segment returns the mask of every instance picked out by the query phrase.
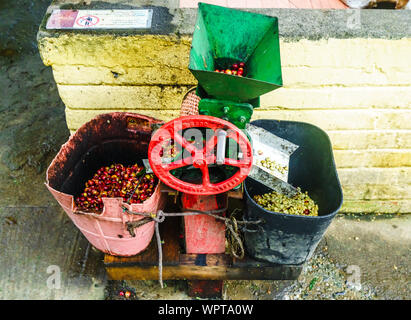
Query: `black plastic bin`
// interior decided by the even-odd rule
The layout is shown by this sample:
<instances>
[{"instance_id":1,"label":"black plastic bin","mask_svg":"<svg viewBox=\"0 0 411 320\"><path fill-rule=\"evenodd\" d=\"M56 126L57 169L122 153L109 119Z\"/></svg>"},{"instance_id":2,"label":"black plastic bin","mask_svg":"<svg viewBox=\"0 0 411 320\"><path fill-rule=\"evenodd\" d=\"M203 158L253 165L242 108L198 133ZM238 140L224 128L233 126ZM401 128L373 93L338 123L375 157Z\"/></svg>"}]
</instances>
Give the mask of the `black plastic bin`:
<instances>
[{"instance_id":1,"label":"black plastic bin","mask_svg":"<svg viewBox=\"0 0 411 320\"><path fill-rule=\"evenodd\" d=\"M266 193L270 191L267 187L249 178L245 180L246 209L245 216L246 220L257 220L261 218L265 221L260 231L251 233L247 231L244 235L245 239L245 245L249 255L257 259L279 264L302 264L310 258L332 220L342 205L343 196L334 161L330 139L324 131L313 125L301 122L269 120L255 120L252 124L263 128L280 137L299 145L298 149L291 155L289 169L289 183L296 187L300 187L304 191L308 191L309 196L319 205L319 216L297 216L267 211L259 205L252 199L254 195Z\"/></svg>"}]
</instances>

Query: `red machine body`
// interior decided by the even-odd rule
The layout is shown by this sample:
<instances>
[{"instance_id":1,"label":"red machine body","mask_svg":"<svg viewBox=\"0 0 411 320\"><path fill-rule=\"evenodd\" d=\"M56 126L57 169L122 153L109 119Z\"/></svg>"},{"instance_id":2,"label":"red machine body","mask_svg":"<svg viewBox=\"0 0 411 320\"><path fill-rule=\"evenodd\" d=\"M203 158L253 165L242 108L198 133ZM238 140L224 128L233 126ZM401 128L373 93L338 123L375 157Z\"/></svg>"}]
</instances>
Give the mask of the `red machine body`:
<instances>
[{"instance_id":1,"label":"red machine body","mask_svg":"<svg viewBox=\"0 0 411 320\"><path fill-rule=\"evenodd\" d=\"M223 221L217 220L213 217L201 214L202 215L184 216L185 227L186 253L196 253L200 254L213 253L225 253L225 225ZM227 207L227 193L212 195L191 195L186 193L182 195L182 205L184 211L198 210L201 211L209 211L221 209ZM219 215L226 215L223 213Z\"/></svg>"},{"instance_id":2,"label":"red machine body","mask_svg":"<svg viewBox=\"0 0 411 320\"><path fill-rule=\"evenodd\" d=\"M200 115L194 115L177 118L165 124L154 133L150 142L148 156L151 168L158 178L164 183L174 189L182 192L182 203L183 211L197 210L204 211L218 210L227 207L227 192L241 183L248 175L252 166L252 147L247 137L241 130L231 123L216 117ZM185 216L185 236L187 253L225 253L225 226L224 222L207 215ZM227 133L226 137L235 141L242 159L225 158L222 164L239 168L231 177L223 181L211 183L209 166L216 164L216 156L215 151L217 144L217 130L223 130ZM170 171L192 165L201 170L202 178L201 183L192 183L181 180L172 175ZM172 162L165 163L163 157L164 144L171 140L179 145L187 151L186 156ZM214 133L199 146L188 141L181 132L191 128L210 129Z\"/></svg>"}]
</instances>

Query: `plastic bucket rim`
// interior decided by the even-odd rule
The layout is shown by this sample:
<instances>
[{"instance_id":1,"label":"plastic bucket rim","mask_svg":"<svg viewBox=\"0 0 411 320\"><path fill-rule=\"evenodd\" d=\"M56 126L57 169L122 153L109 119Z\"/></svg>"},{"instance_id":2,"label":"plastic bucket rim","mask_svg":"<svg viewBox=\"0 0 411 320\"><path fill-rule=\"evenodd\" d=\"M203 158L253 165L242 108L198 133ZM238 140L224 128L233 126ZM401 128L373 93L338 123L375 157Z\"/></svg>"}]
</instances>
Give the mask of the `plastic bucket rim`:
<instances>
[{"instance_id":1,"label":"plastic bucket rim","mask_svg":"<svg viewBox=\"0 0 411 320\"><path fill-rule=\"evenodd\" d=\"M102 197L102 199L119 200L121 200L120 205L124 205L128 206L130 211L144 212L143 206L147 206L153 204L150 202L156 202L160 201L161 193L161 189L160 185L161 181L159 181L152 195L142 203L138 204L128 204L124 202L122 197ZM102 212L98 213L94 211L89 212L85 212L80 210L74 210L79 208L75 205L74 196L69 194L72 200L73 212L75 214L91 214L97 218L102 217L106 217L106 208L105 204ZM144 218L143 216L132 214L125 210L124 209L122 213L137 220Z\"/></svg>"},{"instance_id":2,"label":"plastic bucket rim","mask_svg":"<svg viewBox=\"0 0 411 320\"><path fill-rule=\"evenodd\" d=\"M72 212L72 214L81 215L86 215L91 216L97 219L102 220L110 219L109 221L113 221L111 219L115 219L115 217L110 217L106 215L106 206L103 207L103 211L100 213L96 213L95 211L85 212L87 211L75 210L79 208L75 204L74 197L76 196L69 194L67 194L57 190L51 186L47 183L44 183L47 188L51 189L55 192L67 196L71 201L71 207L69 208ZM132 211L146 212L138 207L145 205L149 205L149 202L146 203L146 201L153 201L151 202L157 201L156 202L160 201L161 195L162 193L160 185L161 181L160 181L157 186L151 197L142 203L138 204L128 204L123 201L122 200L122 204L128 205ZM144 216L135 215L124 211L123 214L126 214L131 217L137 220L142 219ZM104 199L123 199L120 197L114 197L112 198L108 197L104 197ZM58 203L64 208L60 202ZM157 188L160 189L157 192ZM159 199L154 199L157 197ZM138 206L137 208L133 206Z\"/></svg>"},{"instance_id":3,"label":"plastic bucket rim","mask_svg":"<svg viewBox=\"0 0 411 320\"><path fill-rule=\"evenodd\" d=\"M59 150L47 168L46 173L46 180L44 183L46 187L51 189L56 192L70 197L71 203L71 210L73 214L87 214L97 218L106 217L105 212L105 205L101 213L91 212L86 212L75 210L76 208L74 199L75 195L65 193L61 191L50 185L49 176L49 172L58 160L57 157L64 149L67 146L79 135L82 130L86 130L90 123L97 121L102 118L116 116L114 115L121 114L124 118L129 117L136 117L143 118L150 123L164 123L164 121L156 119L152 117L145 115L127 111L125 112L117 111L112 112L108 112L99 114L81 125L73 134L71 134L66 142L62 144ZM140 204L129 204L131 210L137 210L138 212L140 206L147 205L150 201L153 202L158 192L157 200L159 200L161 195L161 181L159 180L153 193L151 197L142 203ZM110 199L123 199L120 197L116 197L112 198L108 197L103 198ZM140 217L138 216L127 213L129 217L130 216L135 217ZM126 204L123 200L121 204Z\"/></svg>"},{"instance_id":4,"label":"plastic bucket rim","mask_svg":"<svg viewBox=\"0 0 411 320\"><path fill-rule=\"evenodd\" d=\"M151 123L164 123L164 121L153 118L149 116L132 112L127 112L115 111L113 112L108 112L99 114L88 121L82 124L74 133L70 135L67 141L63 144L61 146L58 152L49 165L46 171L46 184L50 186L49 179L49 172L52 167L57 161L57 157L64 148L66 146L80 134L80 131L85 130L90 123L97 121L102 118L109 116L113 116L117 114L121 114L125 117L130 116L137 116L145 119ZM51 188L55 189L54 187Z\"/></svg>"}]
</instances>

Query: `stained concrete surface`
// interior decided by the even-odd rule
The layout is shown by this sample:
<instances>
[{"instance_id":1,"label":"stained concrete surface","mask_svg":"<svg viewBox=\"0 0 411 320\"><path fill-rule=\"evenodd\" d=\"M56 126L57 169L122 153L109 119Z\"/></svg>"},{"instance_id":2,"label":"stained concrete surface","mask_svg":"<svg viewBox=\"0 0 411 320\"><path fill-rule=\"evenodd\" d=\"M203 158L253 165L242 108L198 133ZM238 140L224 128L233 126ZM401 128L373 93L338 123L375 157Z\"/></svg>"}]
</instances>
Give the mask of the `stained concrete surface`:
<instances>
[{"instance_id":1,"label":"stained concrete surface","mask_svg":"<svg viewBox=\"0 0 411 320\"><path fill-rule=\"evenodd\" d=\"M16 207L12 208L6 207L0 208L0 266L1 270L0 281L0 299L104 299L105 273L101 261L102 255L91 248L86 239L79 233L63 211L55 206L37 207Z\"/></svg>"},{"instance_id":2,"label":"stained concrete surface","mask_svg":"<svg viewBox=\"0 0 411 320\"><path fill-rule=\"evenodd\" d=\"M44 186L45 172L47 166L69 135L65 122L64 107L59 97L50 68L43 66L37 51L35 37L38 27L49 1L15 1L10 0L0 2L0 233L0 299L119 299L119 290L131 290L133 299L188 299L185 281L166 281L167 288L162 291L156 281L107 281L102 263L102 254L92 249L86 240L62 211ZM340 217L335 219L312 259L307 263L300 278L295 281L226 281L223 299L410 299L410 252L411 216L399 216L383 219L373 216L357 217ZM359 265L362 285L359 291L347 283L349 277L346 266ZM61 289L49 288L50 279L55 273L47 273L49 266L58 266L61 273Z\"/></svg>"},{"instance_id":3,"label":"stained concrete surface","mask_svg":"<svg viewBox=\"0 0 411 320\"><path fill-rule=\"evenodd\" d=\"M379 299L411 299L411 217L410 215L405 215L386 219L375 219L371 216L360 219L339 218L334 221L330 227L325 238L328 248L329 257L340 264L347 265L358 265L361 277L361 283L371 285L375 290L375 297Z\"/></svg>"},{"instance_id":4,"label":"stained concrete surface","mask_svg":"<svg viewBox=\"0 0 411 320\"><path fill-rule=\"evenodd\" d=\"M279 21L279 31L280 37L288 41L303 39L309 39L313 40L333 38L342 39L357 38L400 39L409 36L411 29L411 14L406 10L376 10L372 9L358 10L349 9L345 10L280 9L276 8L246 8L242 10L278 17ZM145 7L151 7L158 10L159 17L167 19L171 18L170 24L161 21L148 33L171 34L184 35L193 33L197 12L197 8L179 8L178 0L167 1L163 0L108 0L102 1L86 0L52 0L53 7L67 9L71 8L104 9L110 8L117 9L123 9ZM62 33L66 33L71 31L46 30L43 25L41 32L46 36L57 36ZM128 30L120 33L126 34L143 33L147 31L139 30ZM113 33L109 30L88 30L83 32L104 33ZM118 35L120 31L114 32Z\"/></svg>"},{"instance_id":5,"label":"stained concrete surface","mask_svg":"<svg viewBox=\"0 0 411 320\"><path fill-rule=\"evenodd\" d=\"M65 124L64 106L58 94L51 69L43 65L39 56L36 41L38 26L50 1L9 1L0 1L0 196L0 299L104 299L105 273L101 265L102 254L92 250L86 240L71 222L46 189L44 185L46 168L70 134ZM61 289L55 288L58 284L57 269L61 273Z\"/></svg>"}]
</instances>

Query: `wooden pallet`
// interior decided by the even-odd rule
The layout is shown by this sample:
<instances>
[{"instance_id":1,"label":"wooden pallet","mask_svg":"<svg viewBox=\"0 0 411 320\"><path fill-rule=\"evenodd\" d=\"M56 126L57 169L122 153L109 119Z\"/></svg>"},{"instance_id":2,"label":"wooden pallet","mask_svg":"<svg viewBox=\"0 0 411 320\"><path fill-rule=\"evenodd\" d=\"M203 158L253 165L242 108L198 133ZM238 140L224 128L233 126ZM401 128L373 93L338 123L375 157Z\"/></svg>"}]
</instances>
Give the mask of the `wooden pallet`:
<instances>
[{"instance_id":1,"label":"wooden pallet","mask_svg":"<svg viewBox=\"0 0 411 320\"><path fill-rule=\"evenodd\" d=\"M258 261L248 257L241 260L236 259L227 254L184 254L181 236L181 217L168 217L160 226L160 232L163 243L163 280L189 280L189 294L192 296L213 297L221 295L222 280L296 280L302 271L302 265L279 265ZM152 241L145 251L135 256L129 257L118 257L106 254L104 259L105 269L110 279L115 280L158 280L158 254L156 241L154 236Z\"/></svg>"}]
</instances>

